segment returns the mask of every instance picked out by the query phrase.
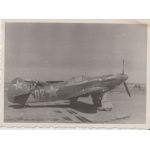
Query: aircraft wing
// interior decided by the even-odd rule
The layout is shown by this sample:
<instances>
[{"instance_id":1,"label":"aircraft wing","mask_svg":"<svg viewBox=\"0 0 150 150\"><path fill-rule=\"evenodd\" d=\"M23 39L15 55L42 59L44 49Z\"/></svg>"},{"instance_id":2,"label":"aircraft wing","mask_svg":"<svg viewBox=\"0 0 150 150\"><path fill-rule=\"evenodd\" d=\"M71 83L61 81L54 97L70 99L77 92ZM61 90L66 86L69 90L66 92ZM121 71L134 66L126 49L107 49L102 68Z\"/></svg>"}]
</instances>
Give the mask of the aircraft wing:
<instances>
[{"instance_id":1,"label":"aircraft wing","mask_svg":"<svg viewBox=\"0 0 150 150\"><path fill-rule=\"evenodd\" d=\"M61 80L59 81L46 81L46 83L56 83L65 82Z\"/></svg>"},{"instance_id":2,"label":"aircraft wing","mask_svg":"<svg viewBox=\"0 0 150 150\"><path fill-rule=\"evenodd\" d=\"M84 89L79 92L74 94L69 97L69 99L79 97L84 97L85 95L88 96L92 94L93 93L104 93L109 90L107 89L109 88L103 87L92 87L90 88Z\"/></svg>"}]
</instances>

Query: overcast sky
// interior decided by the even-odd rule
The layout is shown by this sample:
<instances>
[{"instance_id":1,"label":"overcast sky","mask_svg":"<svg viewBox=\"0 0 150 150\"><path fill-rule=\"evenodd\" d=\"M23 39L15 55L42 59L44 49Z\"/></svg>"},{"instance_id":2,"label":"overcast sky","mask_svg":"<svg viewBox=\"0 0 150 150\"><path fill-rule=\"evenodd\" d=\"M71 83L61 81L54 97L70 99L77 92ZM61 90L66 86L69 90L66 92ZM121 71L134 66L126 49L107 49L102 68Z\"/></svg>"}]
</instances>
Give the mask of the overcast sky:
<instances>
[{"instance_id":1,"label":"overcast sky","mask_svg":"<svg viewBox=\"0 0 150 150\"><path fill-rule=\"evenodd\" d=\"M85 74L88 76L95 76L114 73L120 73L122 70L122 60L125 59L125 73L129 75L128 82L145 82L146 78L146 59L147 29L145 25L134 25L100 24L73 24L37 23L7 23L5 29L6 29L5 38L5 77L6 81L9 81L16 77L21 77L25 79L38 80L66 80L74 76Z\"/></svg>"}]
</instances>

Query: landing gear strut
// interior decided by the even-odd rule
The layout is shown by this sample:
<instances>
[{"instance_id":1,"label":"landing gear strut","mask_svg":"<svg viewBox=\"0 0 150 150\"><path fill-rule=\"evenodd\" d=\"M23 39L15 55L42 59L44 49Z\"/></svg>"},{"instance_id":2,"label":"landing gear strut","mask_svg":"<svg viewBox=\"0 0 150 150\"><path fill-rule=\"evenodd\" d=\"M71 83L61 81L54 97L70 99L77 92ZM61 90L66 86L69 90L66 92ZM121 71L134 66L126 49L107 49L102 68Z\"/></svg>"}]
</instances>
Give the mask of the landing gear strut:
<instances>
[{"instance_id":1,"label":"landing gear strut","mask_svg":"<svg viewBox=\"0 0 150 150\"><path fill-rule=\"evenodd\" d=\"M105 94L95 93L91 95L92 99L94 105L98 111L111 111L113 106L112 107L112 103L110 101L106 101L105 98L107 97L104 97L103 106L102 103L102 99L104 95Z\"/></svg>"},{"instance_id":2,"label":"landing gear strut","mask_svg":"<svg viewBox=\"0 0 150 150\"><path fill-rule=\"evenodd\" d=\"M93 103L96 108L98 107L102 107L102 102L103 94L95 93L91 95Z\"/></svg>"}]
</instances>

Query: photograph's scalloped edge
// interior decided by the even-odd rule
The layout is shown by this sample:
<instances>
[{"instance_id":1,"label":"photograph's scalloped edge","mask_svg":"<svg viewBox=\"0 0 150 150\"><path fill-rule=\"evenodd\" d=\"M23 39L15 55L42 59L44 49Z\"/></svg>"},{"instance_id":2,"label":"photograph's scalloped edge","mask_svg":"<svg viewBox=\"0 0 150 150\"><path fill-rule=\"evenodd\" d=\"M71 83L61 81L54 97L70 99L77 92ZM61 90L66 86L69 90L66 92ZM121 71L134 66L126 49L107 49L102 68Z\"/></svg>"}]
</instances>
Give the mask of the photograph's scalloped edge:
<instances>
[{"instance_id":1,"label":"photograph's scalloped edge","mask_svg":"<svg viewBox=\"0 0 150 150\"><path fill-rule=\"evenodd\" d=\"M65 128L72 129L82 129L80 128L89 129L150 129L150 101L147 100L150 98L150 93L149 95L150 89L150 70L149 66L150 62L150 51L149 53L150 45L150 20L146 19L132 20L116 20L118 19L112 20L105 20L85 19L86 20L82 19L73 20L75 19L57 20L59 19L53 20L37 20L39 19L33 20L29 19L15 20L11 20L8 19L4 20L0 20L0 127L3 128L17 128L21 129L28 128L35 128L33 129L40 128L56 128L67 129ZM4 26L5 22L31 22L38 23L36 22L47 23L94 23L113 24L140 24L147 25L147 70L146 97L146 123L144 124L93 124L69 123L5 123L4 120L4 68L4 58L5 60L4 53L4 38L5 40L4 34L4 30L5 32Z\"/></svg>"}]
</instances>

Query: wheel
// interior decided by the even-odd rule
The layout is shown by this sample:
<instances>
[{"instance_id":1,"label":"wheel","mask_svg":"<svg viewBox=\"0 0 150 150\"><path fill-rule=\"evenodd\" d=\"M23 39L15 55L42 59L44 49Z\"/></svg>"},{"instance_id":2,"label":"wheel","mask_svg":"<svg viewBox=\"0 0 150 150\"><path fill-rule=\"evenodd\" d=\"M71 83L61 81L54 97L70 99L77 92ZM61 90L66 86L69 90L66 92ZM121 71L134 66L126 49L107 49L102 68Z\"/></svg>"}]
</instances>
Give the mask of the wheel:
<instances>
[{"instance_id":1,"label":"wheel","mask_svg":"<svg viewBox=\"0 0 150 150\"><path fill-rule=\"evenodd\" d=\"M102 99L102 96L99 94L93 94L91 95L94 106L98 107L102 107L102 101L101 103Z\"/></svg>"}]
</instances>

